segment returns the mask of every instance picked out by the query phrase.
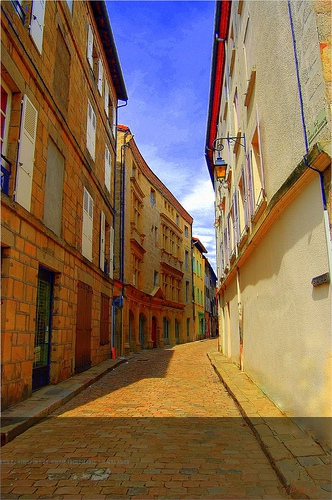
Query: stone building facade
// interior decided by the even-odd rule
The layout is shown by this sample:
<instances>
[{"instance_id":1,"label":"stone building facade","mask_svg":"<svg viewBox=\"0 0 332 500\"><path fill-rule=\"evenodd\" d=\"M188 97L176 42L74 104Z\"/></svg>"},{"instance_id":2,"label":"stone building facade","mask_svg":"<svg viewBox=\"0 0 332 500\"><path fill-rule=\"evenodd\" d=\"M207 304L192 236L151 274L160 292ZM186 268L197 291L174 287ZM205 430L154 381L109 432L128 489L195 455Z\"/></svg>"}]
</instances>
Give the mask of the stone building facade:
<instances>
[{"instance_id":1,"label":"stone building facade","mask_svg":"<svg viewBox=\"0 0 332 500\"><path fill-rule=\"evenodd\" d=\"M118 352L125 354L145 348L161 347L186 342L193 339L192 274L192 255L191 244L193 219L146 163L137 146L128 126L118 125L118 146L116 179L117 193L117 211L119 215L117 221L115 243L115 304L117 304L115 318L115 344Z\"/></svg>"},{"instance_id":2,"label":"stone building facade","mask_svg":"<svg viewBox=\"0 0 332 500\"><path fill-rule=\"evenodd\" d=\"M114 178L116 150L116 122L118 102L128 99L104 2L49 1L7 2L1 3L1 191L2 219L1 242L2 316L2 407L6 408L30 396L32 391L47 384L55 384L108 358L111 350L111 336L113 288Z\"/></svg>"},{"instance_id":3,"label":"stone building facade","mask_svg":"<svg viewBox=\"0 0 332 500\"><path fill-rule=\"evenodd\" d=\"M218 315L216 295L216 288L217 278L215 272L206 256L204 260L205 269L204 274L205 290L204 294L205 304L205 338L216 337L218 334Z\"/></svg>"},{"instance_id":4,"label":"stone building facade","mask_svg":"<svg viewBox=\"0 0 332 500\"><path fill-rule=\"evenodd\" d=\"M197 237L193 237L193 294L194 316L195 325L194 334L194 339L199 340L205 338L206 334L205 301L205 257L204 255L207 251L203 244Z\"/></svg>"},{"instance_id":5,"label":"stone building facade","mask_svg":"<svg viewBox=\"0 0 332 500\"><path fill-rule=\"evenodd\" d=\"M320 441L331 442L329 418L331 414L331 141L331 32L331 3L323 1L300 2L290 0L283 2L221 1L216 3L215 29L206 146L207 165L215 190L220 350L250 376L280 408L295 418ZM227 165L224 178L217 181L215 164L222 161Z\"/></svg>"}]
</instances>

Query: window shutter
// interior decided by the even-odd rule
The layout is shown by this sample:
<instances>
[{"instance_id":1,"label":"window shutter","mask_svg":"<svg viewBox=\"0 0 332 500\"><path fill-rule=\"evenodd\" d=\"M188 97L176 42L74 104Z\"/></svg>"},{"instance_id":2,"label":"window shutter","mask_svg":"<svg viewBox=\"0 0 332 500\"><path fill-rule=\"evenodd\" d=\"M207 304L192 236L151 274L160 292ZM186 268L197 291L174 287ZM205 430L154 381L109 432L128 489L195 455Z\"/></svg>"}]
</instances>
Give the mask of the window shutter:
<instances>
[{"instance_id":1,"label":"window shutter","mask_svg":"<svg viewBox=\"0 0 332 500\"><path fill-rule=\"evenodd\" d=\"M110 192L111 190L111 158L109 149L107 145L105 145L105 185L108 191Z\"/></svg>"},{"instance_id":2,"label":"window shutter","mask_svg":"<svg viewBox=\"0 0 332 500\"><path fill-rule=\"evenodd\" d=\"M102 62L99 58L98 63L98 88L100 95L102 95L103 81L103 67Z\"/></svg>"},{"instance_id":3,"label":"window shutter","mask_svg":"<svg viewBox=\"0 0 332 500\"><path fill-rule=\"evenodd\" d=\"M109 275L113 280L113 276L114 258L114 228L112 227L110 227L110 232L109 230L110 236L110 256L109 271Z\"/></svg>"},{"instance_id":4,"label":"window shutter","mask_svg":"<svg viewBox=\"0 0 332 500\"><path fill-rule=\"evenodd\" d=\"M92 159L95 159L95 147L96 125L96 116L89 100L88 102L87 124L87 147L91 155Z\"/></svg>"},{"instance_id":5,"label":"window shutter","mask_svg":"<svg viewBox=\"0 0 332 500\"><path fill-rule=\"evenodd\" d=\"M95 152L96 126L96 116L93 109L92 110L92 129L91 144L92 152L91 150L91 155L94 160L95 158Z\"/></svg>"},{"instance_id":6,"label":"window shutter","mask_svg":"<svg viewBox=\"0 0 332 500\"><path fill-rule=\"evenodd\" d=\"M87 51L87 58L91 68L93 69L93 34L91 26L89 24L88 28L88 32Z\"/></svg>"},{"instance_id":7,"label":"window shutter","mask_svg":"<svg viewBox=\"0 0 332 500\"><path fill-rule=\"evenodd\" d=\"M84 187L84 193L83 216L83 220L82 243L82 254L88 259L92 262L92 245L93 223L93 200L91 196L88 191Z\"/></svg>"},{"instance_id":8,"label":"window shutter","mask_svg":"<svg viewBox=\"0 0 332 500\"><path fill-rule=\"evenodd\" d=\"M116 106L112 104L112 122L113 120L112 126L113 136L116 137L117 123L117 113Z\"/></svg>"},{"instance_id":9,"label":"window shutter","mask_svg":"<svg viewBox=\"0 0 332 500\"><path fill-rule=\"evenodd\" d=\"M109 86L107 81L105 78L105 84L104 93L105 91L104 100L104 106L105 112L107 117L109 117Z\"/></svg>"},{"instance_id":10,"label":"window shutter","mask_svg":"<svg viewBox=\"0 0 332 500\"><path fill-rule=\"evenodd\" d=\"M23 100L22 118L21 125L19 151L16 185L16 194L15 198L16 202L23 206L26 210L30 211L33 173L35 147L36 133L38 112L32 103L26 95L24 95Z\"/></svg>"},{"instance_id":11,"label":"window shutter","mask_svg":"<svg viewBox=\"0 0 332 500\"><path fill-rule=\"evenodd\" d=\"M100 232L100 267L102 271L105 271L105 214L102 210L101 213Z\"/></svg>"},{"instance_id":12,"label":"window shutter","mask_svg":"<svg viewBox=\"0 0 332 500\"><path fill-rule=\"evenodd\" d=\"M32 11L30 27L30 34L34 41L37 48L40 53L42 53L43 33L44 26L45 4L46 0L34 0L32 3Z\"/></svg>"},{"instance_id":13,"label":"window shutter","mask_svg":"<svg viewBox=\"0 0 332 500\"><path fill-rule=\"evenodd\" d=\"M263 193L263 197L265 197L265 185L264 168L263 157L262 146L260 128L259 116L258 109L258 105L256 108L257 134L258 132L258 143L260 160L261 176L261 180Z\"/></svg>"}]
</instances>

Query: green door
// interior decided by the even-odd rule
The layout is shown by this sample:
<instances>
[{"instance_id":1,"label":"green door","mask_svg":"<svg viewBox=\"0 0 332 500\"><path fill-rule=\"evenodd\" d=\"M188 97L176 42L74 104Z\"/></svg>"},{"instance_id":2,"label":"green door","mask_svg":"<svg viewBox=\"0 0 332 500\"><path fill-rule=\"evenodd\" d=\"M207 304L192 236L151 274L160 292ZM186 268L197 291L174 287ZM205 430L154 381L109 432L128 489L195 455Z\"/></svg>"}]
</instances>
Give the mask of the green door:
<instances>
[{"instance_id":1,"label":"green door","mask_svg":"<svg viewBox=\"0 0 332 500\"><path fill-rule=\"evenodd\" d=\"M37 304L36 311L36 324L34 348L34 357L32 379L32 390L36 390L49 384L50 362L51 327L52 319L52 308L53 282L54 278L53 273L41 267L40 266L38 276Z\"/></svg>"}]
</instances>

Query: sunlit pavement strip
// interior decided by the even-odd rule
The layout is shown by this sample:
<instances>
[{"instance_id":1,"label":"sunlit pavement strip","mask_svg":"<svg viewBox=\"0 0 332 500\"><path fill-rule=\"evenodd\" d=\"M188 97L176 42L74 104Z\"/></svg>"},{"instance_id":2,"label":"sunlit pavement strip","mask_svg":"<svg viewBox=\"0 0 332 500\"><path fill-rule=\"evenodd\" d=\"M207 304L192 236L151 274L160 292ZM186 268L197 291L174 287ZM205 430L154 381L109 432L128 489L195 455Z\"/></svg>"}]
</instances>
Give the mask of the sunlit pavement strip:
<instances>
[{"instance_id":1,"label":"sunlit pavement strip","mask_svg":"<svg viewBox=\"0 0 332 500\"><path fill-rule=\"evenodd\" d=\"M178 346L172 349L144 351L122 364L55 411L46 419L28 430L2 448L2 499L19 498L109 499L126 498L140 499L161 498L211 499L288 498L261 447L250 428L250 422L246 421L213 370L206 353L216 353L217 345L215 339ZM329 494L318 497L312 489L316 484L312 482L292 491L292 496L298 498L330 498ZM212 362L224 361L221 355L216 354Z\"/></svg>"}]
</instances>

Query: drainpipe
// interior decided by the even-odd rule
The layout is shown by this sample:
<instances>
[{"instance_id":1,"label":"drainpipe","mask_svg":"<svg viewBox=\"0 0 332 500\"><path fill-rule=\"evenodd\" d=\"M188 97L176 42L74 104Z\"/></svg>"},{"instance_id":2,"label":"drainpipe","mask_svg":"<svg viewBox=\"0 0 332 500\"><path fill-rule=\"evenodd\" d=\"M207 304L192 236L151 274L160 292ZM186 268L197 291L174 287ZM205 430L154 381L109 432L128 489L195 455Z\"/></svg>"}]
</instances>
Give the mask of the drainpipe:
<instances>
[{"instance_id":1,"label":"drainpipe","mask_svg":"<svg viewBox=\"0 0 332 500\"><path fill-rule=\"evenodd\" d=\"M306 153L303 157L306 166L319 174L324 220L325 234L326 240L329 271L330 278L331 280L332 265L332 256L331 239L327 206L326 197L324 187L324 180L323 173L310 165L307 158L309 148L305 118L302 92L299 69L299 64L297 54L297 49L293 18L290 0L288 0L288 9L289 13L292 37L297 80L301 117L305 147ZM331 281L330 282L330 288L331 286Z\"/></svg>"},{"instance_id":2,"label":"drainpipe","mask_svg":"<svg viewBox=\"0 0 332 500\"><path fill-rule=\"evenodd\" d=\"M115 145L115 154L114 177L114 196L116 200L116 184L117 176L116 178L117 168L117 146L118 136L117 132L118 120L118 109L127 106L129 100L124 100L124 104L116 106L116 122ZM113 298L112 305L112 312L111 335L111 351L110 356L112 359L114 351L115 345L115 321L116 309L118 305ZM114 234L116 237L116 229L118 212L117 211L116 202L114 199L114 213L115 213L113 225L114 230ZM123 296L123 290L122 293ZM121 152L122 154L122 149ZM121 213L120 216L121 218Z\"/></svg>"}]
</instances>

